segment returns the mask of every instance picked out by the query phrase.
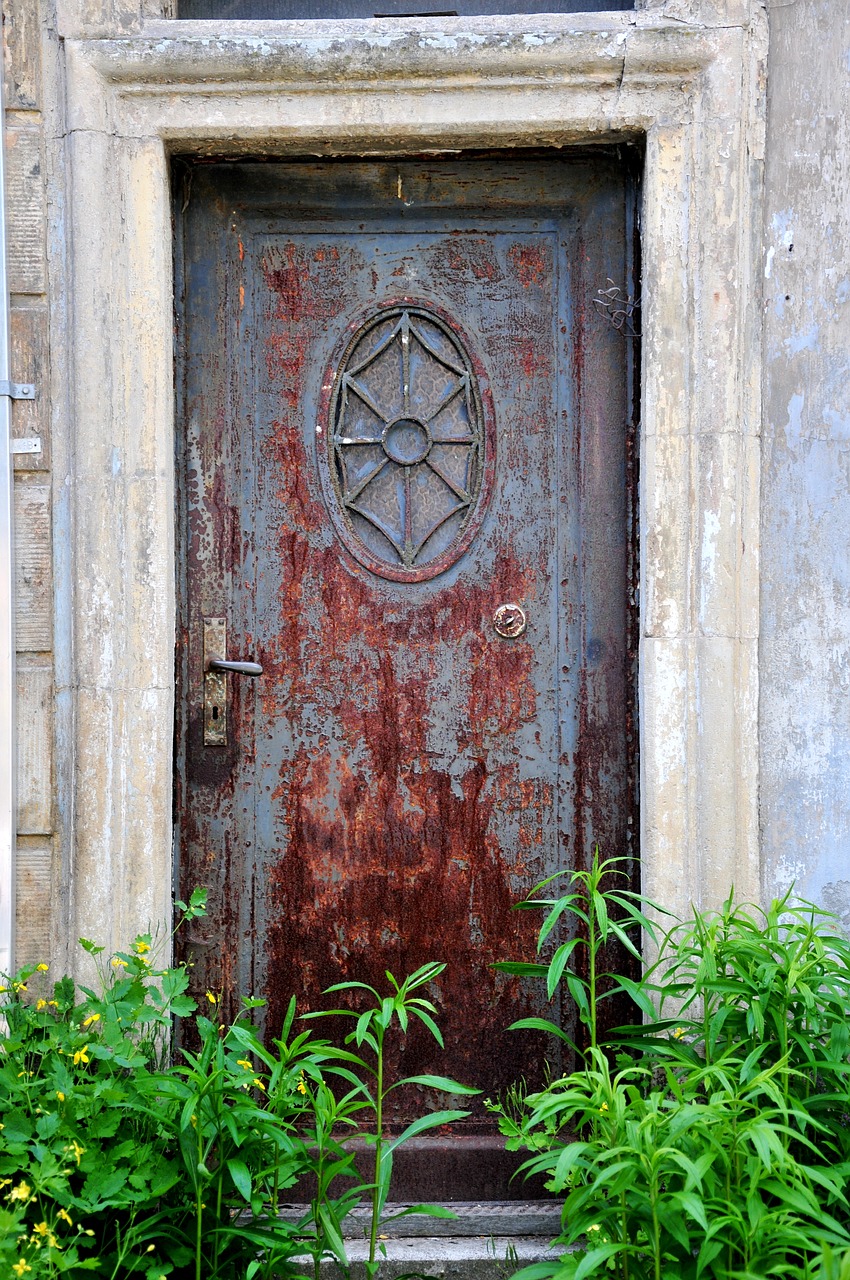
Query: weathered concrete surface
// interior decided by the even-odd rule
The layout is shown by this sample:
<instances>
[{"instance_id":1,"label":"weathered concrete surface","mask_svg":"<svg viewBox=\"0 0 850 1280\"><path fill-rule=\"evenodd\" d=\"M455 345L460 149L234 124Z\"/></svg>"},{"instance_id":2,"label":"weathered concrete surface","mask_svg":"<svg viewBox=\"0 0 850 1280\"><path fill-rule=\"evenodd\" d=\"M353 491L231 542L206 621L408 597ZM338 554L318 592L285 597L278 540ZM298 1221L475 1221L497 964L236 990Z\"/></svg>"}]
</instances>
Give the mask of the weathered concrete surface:
<instances>
[{"instance_id":1,"label":"weathered concrete surface","mask_svg":"<svg viewBox=\"0 0 850 1280\"><path fill-rule=\"evenodd\" d=\"M761 661L761 817L764 894L769 897L795 882L798 891L837 910L850 926L850 557L850 162L850 8L833 0L800 0L790 5L775 3L770 12L770 59L764 252L765 334L765 415L762 500Z\"/></svg>"}]
</instances>

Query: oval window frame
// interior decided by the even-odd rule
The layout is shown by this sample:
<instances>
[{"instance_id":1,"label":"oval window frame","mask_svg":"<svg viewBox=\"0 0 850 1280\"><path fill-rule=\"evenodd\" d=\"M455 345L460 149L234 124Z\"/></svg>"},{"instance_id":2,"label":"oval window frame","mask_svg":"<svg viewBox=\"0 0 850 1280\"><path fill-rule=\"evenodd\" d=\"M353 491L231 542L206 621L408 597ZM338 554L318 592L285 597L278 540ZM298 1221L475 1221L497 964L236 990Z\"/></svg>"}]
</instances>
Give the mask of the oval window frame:
<instances>
[{"instance_id":1,"label":"oval window frame","mask_svg":"<svg viewBox=\"0 0 850 1280\"><path fill-rule=\"evenodd\" d=\"M325 503L334 529L345 547L357 562L378 577L395 582L426 582L448 571L463 557L479 531L485 517L494 485L496 458L495 415L489 379L479 353L462 326L441 307L429 301L405 297L387 301L362 312L348 324L327 364L322 386L316 435L318 469ZM420 315L443 330L461 357L470 377L470 391L481 426L481 464L476 494L470 505L470 513L453 542L438 557L421 565L394 564L376 555L362 540L347 515L340 489L334 452L334 437L343 380L351 354L369 330L386 318L406 312Z\"/></svg>"}]
</instances>

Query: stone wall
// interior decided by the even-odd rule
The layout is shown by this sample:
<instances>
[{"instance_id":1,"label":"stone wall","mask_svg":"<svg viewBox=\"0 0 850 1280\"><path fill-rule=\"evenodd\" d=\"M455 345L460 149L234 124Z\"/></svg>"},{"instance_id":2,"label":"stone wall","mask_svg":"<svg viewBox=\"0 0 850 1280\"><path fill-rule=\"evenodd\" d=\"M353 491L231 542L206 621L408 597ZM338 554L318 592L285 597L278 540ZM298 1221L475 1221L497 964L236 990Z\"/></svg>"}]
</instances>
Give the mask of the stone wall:
<instances>
[{"instance_id":1,"label":"stone wall","mask_svg":"<svg viewBox=\"0 0 850 1280\"><path fill-rule=\"evenodd\" d=\"M12 436L39 438L42 452L15 455L15 621L18 658L17 679L18 758L17 764L18 837L17 850L17 957L19 964L42 959L52 951L52 894L55 832L53 611L52 490L49 281L45 163L47 120L44 54L49 37L44 6L37 0L17 0L4 6L7 190L7 228L11 301L11 379L36 384L36 401L12 403Z\"/></svg>"}]
</instances>

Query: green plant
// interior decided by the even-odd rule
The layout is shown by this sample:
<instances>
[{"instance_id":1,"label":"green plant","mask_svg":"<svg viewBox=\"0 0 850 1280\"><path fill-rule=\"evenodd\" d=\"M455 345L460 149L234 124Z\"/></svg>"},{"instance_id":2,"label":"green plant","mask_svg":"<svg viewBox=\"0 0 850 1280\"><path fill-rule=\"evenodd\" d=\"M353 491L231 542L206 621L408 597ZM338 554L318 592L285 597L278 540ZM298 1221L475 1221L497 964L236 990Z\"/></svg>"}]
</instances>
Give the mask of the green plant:
<instances>
[{"instance_id":1,"label":"green plant","mask_svg":"<svg viewBox=\"0 0 850 1280\"><path fill-rule=\"evenodd\" d=\"M409 1136L467 1113L448 1110L423 1117L392 1141L385 1138L382 1108L391 1089L413 1082L458 1094L476 1091L435 1075L389 1084L385 1079L385 1038L393 1022L403 1034L411 1016L421 1019L440 1043L432 1003L416 992L443 969L431 964L393 987L393 995L357 1017L354 1052L295 1028L295 1000L291 1001L279 1036L265 1043L251 1021L262 1001L248 997L235 1023L220 1022L220 997L208 991L201 1014L188 994L186 970L161 965L158 957L168 940L145 934L106 961L101 947L80 940L93 962L98 983L78 989L68 977L45 989L47 964L29 968L5 984L5 1033L0 1032L0 1275L20 1280L95 1273L107 1280L262 1280L301 1273L307 1257L316 1276L322 1257L330 1252L347 1272L343 1219L368 1195L373 1206L370 1271L374 1273L378 1229L388 1194L393 1150ZM296 1222L278 1216L280 1194L307 1176L316 1179L311 1208ZM350 1137L359 1137L362 1117L367 1115L375 1159L374 1180L359 1176ZM172 1063L169 1053L172 1017L193 1018L196 1047ZM206 911L202 890L178 908L183 922ZM439 1208L419 1206L405 1212L447 1213Z\"/></svg>"},{"instance_id":2,"label":"green plant","mask_svg":"<svg viewBox=\"0 0 850 1280\"><path fill-rule=\"evenodd\" d=\"M591 873L578 873L564 898L545 902L546 925L565 913L577 913L590 947L606 933L606 918L616 909L651 935L659 956L640 983L614 982L633 997L646 1022L615 1032L607 1044L591 1041L582 1066L526 1099L524 1112L497 1107L510 1146L532 1151L524 1172L545 1174L550 1190L564 1196L560 1260L524 1269L523 1280L577 1280L605 1274L628 1280L723 1280L778 1275L800 1280L838 1275L835 1251L850 1247L850 1103L846 1012L850 995L850 946L829 929L829 915L787 896L766 910L736 905L731 895L719 912L697 912L659 938L638 898L604 890L600 879L618 868L595 857ZM590 1028L594 1026L592 983L567 972L567 984ZM556 954L545 969L551 995L564 972L554 968Z\"/></svg>"},{"instance_id":3,"label":"green plant","mask_svg":"<svg viewBox=\"0 0 850 1280\"><path fill-rule=\"evenodd\" d=\"M2 1249L12 1276L33 1278L98 1270L108 1276L123 1271L156 1276L156 1258L132 1253L132 1225L140 1205L166 1193L178 1178L168 1154L152 1149L148 1135L126 1119L125 1109L137 1094L137 1084L160 1066L173 1016L189 1013L195 1005L185 994L186 976L182 970L157 967L157 953L169 940L142 933L127 952L117 953L105 971L99 947L84 938L80 943L93 959L100 990L82 986L79 1002L74 982L66 977L48 987L46 963L28 967L3 985L5 1032L0 1039L0 1190L3 1200ZM199 890L188 903L178 904L183 919L204 914L204 894Z\"/></svg>"},{"instance_id":4,"label":"green plant","mask_svg":"<svg viewBox=\"0 0 850 1280\"><path fill-rule=\"evenodd\" d=\"M597 847L589 869L578 869L548 877L533 889L528 899L516 905L519 910L544 910L546 914L538 935L537 951L540 955L560 924L569 920L573 934L558 946L548 963L500 962L493 967L502 972L545 980L550 1001L561 983L565 985L586 1030L591 1052L598 1047L599 1010L603 1002L625 991L643 1008L652 1010L639 985L607 968L614 953L612 944L617 944L640 962L638 942L629 934L642 930L655 939L655 926L643 909L647 900L627 888L611 886L618 879L629 879L618 865L625 859L600 860ZM543 1030L558 1037L581 1059L585 1053L560 1026L550 1020L534 1017L512 1023L512 1030ZM558 897L541 897L541 892L566 875L569 892ZM650 903L654 911L663 914L661 907Z\"/></svg>"},{"instance_id":5,"label":"green plant","mask_svg":"<svg viewBox=\"0 0 850 1280\"><path fill-rule=\"evenodd\" d=\"M0 1272L18 1280L95 1272L113 1280L135 1274L148 1280L228 1280L292 1273L310 1225L277 1220L278 1193L315 1165L310 1139L313 1106L305 1081L316 1080L337 1051L305 1033L293 1037L294 1001L274 1049L265 1049L249 1019L258 1001L249 999L234 1025L218 1022L219 998L208 992L208 1016L194 1019L200 1048L173 1066L168 1059L172 1017L190 1017L196 1009L184 968L160 967L158 956L169 939L141 934L129 949L104 961L103 949L84 939L80 943L93 961L98 983L78 989L68 977L46 987L48 965L30 966L4 985L4 1033L0 1034ZM204 891L196 891L188 903L177 903L181 921L205 914Z\"/></svg>"},{"instance_id":6,"label":"green plant","mask_svg":"<svg viewBox=\"0 0 850 1280\"><path fill-rule=\"evenodd\" d=\"M373 1276L378 1268L377 1251L378 1232L384 1223L412 1214L452 1218L454 1214L438 1206L420 1204L407 1208L388 1219L383 1218L391 1179L393 1154L404 1142L430 1129L464 1118L469 1112L454 1110L433 1111L416 1119L397 1136L388 1139L385 1129L385 1102L390 1093L407 1085L418 1084L452 1095L475 1095L478 1090L441 1076L427 1074L407 1077L388 1083L385 1077L386 1041L394 1023L399 1034L405 1035L412 1017L422 1023L442 1048L443 1042L435 1017L435 1004L418 993L445 970L445 964L431 963L423 966L399 983L391 973L385 974L392 990L384 997L374 988L360 982L339 983L328 988L325 994L366 991L372 1002L364 1011L336 1009L303 1015L307 1018L338 1016L356 1019L355 1029L345 1037L345 1045L354 1044L361 1053L349 1055L349 1060L361 1074L348 1076L354 1088L350 1098L354 1105L365 1108L374 1117L374 1131L365 1136L373 1151L373 1174L370 1186L371 1204L367 1274ZM340 1239L335 1252L341 1264L348 1265ZM362 1052L364 1048L372 1055L367 1059Z\"/></svg>"}]
</instances>

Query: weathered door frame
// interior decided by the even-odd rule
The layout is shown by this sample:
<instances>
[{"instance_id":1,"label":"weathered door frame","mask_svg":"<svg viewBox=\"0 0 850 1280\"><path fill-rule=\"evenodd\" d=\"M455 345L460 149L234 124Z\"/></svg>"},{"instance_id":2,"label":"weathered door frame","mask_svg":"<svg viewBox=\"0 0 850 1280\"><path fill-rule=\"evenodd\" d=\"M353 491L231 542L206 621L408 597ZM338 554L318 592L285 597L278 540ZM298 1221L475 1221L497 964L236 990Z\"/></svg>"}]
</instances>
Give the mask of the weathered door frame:
<instances>
[{"instance_id":1,"label":"weathered door frame","mask_svg":"<svg viewBox=\"0 0 850 1280\"><path fill-rule=\"evenodd\" d=\"M67 22L67 216L70 229L67 390L68 430L57 432L57 545L67 544L70 568L59 589L59 659L67 689L58 706L68 763L59 777L63 856L58 930L67 941L84 933L115 947L136 929L170 915L174 617L174 427L171 240L167 159L171 153L383 154L481 147L549 146L643 136L646 143L643 216L644 338L640 463L642 516L640 681L641 845L646 890L671 904L718 900L733 879L742 892L758 896L757 767L757 592L759 433L757 258L763 120L759 78L765 43L763 17L704 0L705 23L695 26L648 12L535 18L329 23L319 36L309 23L232 24L151 21L128 36Z\"/></svg>"}]
</instances>

